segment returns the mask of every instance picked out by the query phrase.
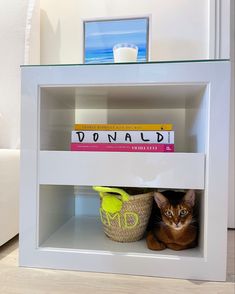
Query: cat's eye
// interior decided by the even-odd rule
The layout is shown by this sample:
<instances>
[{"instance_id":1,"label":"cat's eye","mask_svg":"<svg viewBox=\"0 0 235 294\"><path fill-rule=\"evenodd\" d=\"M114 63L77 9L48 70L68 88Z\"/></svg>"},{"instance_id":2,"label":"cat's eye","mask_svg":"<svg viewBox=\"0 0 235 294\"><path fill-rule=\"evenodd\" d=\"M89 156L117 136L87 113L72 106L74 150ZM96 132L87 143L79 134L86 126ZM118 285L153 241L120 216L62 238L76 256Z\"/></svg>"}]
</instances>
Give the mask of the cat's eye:
<instances>
[{"instance_id":1,"label":"cat's eye","mask_svg":"<svg viewBox=\"0 0 235 294\"><path fill-rule=\"evenodd\" d=\"M180 216L184 216L188 214L186 213L188 213L186 209L182 209L180 212Z\"/></svg>"},{"instance_id":2,"label":"cat's eye","mask_svg":"<svg viewBox=\"0 0 235 294\"><path fill-rule=\"evenodd\" d=\"M170 210L166 210L168 211L165 211L165 215L168 217L172 217L172 212Z\"/></svg>"}]
</instances>

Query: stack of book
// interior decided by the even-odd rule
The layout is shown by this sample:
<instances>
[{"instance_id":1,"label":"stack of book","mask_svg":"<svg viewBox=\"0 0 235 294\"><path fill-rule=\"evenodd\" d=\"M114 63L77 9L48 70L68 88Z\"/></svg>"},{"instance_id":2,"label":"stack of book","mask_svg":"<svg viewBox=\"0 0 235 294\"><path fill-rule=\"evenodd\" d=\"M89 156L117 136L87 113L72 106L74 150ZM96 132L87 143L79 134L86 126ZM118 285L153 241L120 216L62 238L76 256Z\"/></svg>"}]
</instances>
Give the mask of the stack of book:
<instances>
[{"instance_id":1,"label":"stack of book","mask_svg":"<svg viewBox=\"0 0 235 294\"><path fill-rule=\"evenodd\" d=\"M174 133L172 124L75 124L74 129L71 135L71 151L93 151L116 152L174 152Z\"/></svg>"}]
</instances>

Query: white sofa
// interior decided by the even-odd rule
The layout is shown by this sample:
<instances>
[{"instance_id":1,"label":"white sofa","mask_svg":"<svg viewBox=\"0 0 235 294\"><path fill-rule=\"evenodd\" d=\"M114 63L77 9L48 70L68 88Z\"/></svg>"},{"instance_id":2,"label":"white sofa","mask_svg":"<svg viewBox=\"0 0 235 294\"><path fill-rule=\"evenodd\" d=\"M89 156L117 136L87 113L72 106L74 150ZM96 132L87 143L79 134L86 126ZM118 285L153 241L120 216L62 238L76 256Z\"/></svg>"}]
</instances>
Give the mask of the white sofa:
<instances>
[{"instance_id":1,"label":"white sofa","mask_svg":"<svg viewBox=\"0 0 235 294\"><path fill-rule=\"evenodd\" d=\"M19 220L18 222L19 214L19 168L20 154L19 150L13 149L0 149L0 246L2 245L13 237L18 234L18 228Z\"/></svg>"}]
</instances>

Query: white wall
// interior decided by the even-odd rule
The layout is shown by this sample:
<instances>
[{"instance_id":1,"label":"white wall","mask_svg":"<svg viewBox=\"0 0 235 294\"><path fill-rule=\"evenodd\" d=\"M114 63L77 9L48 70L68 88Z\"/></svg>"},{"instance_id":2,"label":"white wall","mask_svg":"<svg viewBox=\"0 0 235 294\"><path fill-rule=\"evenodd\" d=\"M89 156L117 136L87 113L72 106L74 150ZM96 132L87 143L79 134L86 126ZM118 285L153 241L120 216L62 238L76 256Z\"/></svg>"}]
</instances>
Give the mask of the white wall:
<instances>
[{"instance_id":1,"label":"white wall","mask_svg":"<svg viewBox=\"0 0 235 294\"><path fill-rule=\"evenodd\" d=\"M9 1L0 0L0 85L0 148L11 148L9 149L19 148L20 144L20 66L26 62L31 63L35 62L39 63L40 59L39 52L39 41L40 37L39 30L39 0L7 0Z\"/></svg>"},{"instance_id":2,"label":"white wall","mask_svg":"<svg viewBox=\"0 0 235 294\"><path fill-rule=\"evenodd\" d=\"M209 23L208 19L209 15L209 0L123 0L72 0L68 1L62 0L41 0L41 64L58 63L81 63L83 59L82 52L83 44L82 23L82 19L132 16L151 15L151 60L157 60L204 59L209 57Z\"/></svg>"},{"instance_id":3,"label":"white wall","mask_svg":"<svg viewBox=\"0 0 235 294\"><path fill-rule=\"evenodd\" d=\"M27 7L27 0L7 0L9 1L0 0L0 68L0 148L14 148L18 147L19 143L20 115L20 64L22 64L24 60L24 45L25 23Z\"/></svg>"},{"instance_id":4,"label":"white wall","mask_svg":"<svg viewBox=\"0 0 235 294\"><path fill-rule=\"evenodd\" d=\"M229 188L229 207L228 216L229 214L228 223L228 227L231 228L235 228L235 195L234 174L234 151L235 153L234 146L234 131L235 133L234 124L234 118L235 106L234 102L235 98L235 4L233 0L231 2L231 21L230 40L231 40L230 44L230 48L231 70L231 104L230 108L231 112L231 116L230 143L231 148L230 153L230 167Z\"/></svg>"}]
</instances>

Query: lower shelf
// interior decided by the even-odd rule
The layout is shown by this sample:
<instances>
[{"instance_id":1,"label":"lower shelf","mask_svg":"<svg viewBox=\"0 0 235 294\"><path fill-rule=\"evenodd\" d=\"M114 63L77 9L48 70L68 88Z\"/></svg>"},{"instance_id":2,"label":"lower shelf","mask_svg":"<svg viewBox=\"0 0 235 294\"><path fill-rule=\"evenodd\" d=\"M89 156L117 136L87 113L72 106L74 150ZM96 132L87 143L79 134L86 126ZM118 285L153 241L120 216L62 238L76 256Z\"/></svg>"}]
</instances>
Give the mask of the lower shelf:
<instances>
[{"instance_id":1,"label":"lower shelf","mask_svg":"<svg viewBox=\"0 0 235 294\"><path fill-rule=\"evenodd\" d=\"M63 252L63 249L70 250L83 250L87 251L90 250L100 252L108 251L109 252L121 254L137 254L166 256L191 257L202 257L203 255L202 251L199 247L191 249L180 251L175 251L167 249L160 251L152 251L147 248L146 244L145 239L136 242L124 243L117 242L113 241L106 237L103 231L102 224L99 217L91 216L85 216L81 217L73 217L48 238L47 240L40 245L40 248L61 249Z\"/></svg>"}]
</instances>

